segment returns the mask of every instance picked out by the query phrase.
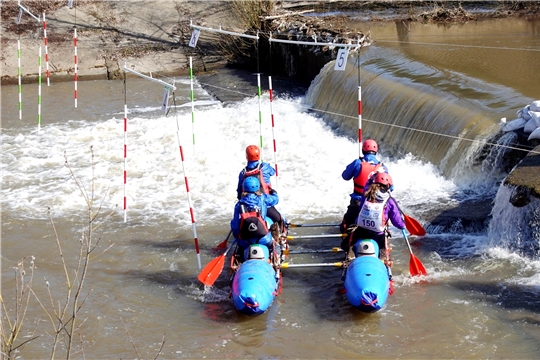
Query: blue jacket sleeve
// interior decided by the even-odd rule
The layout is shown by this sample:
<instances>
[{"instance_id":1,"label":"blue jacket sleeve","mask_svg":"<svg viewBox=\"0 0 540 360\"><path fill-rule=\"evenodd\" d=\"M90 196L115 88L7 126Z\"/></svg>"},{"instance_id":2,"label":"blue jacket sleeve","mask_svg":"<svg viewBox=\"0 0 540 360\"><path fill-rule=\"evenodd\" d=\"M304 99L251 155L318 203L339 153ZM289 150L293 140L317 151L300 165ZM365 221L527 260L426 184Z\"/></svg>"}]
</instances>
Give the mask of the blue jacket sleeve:
<instances>
[{"instance_id":1,"label":"blue jacket sleeve","mask_svg":"<svg viewBox=\"0 0 540 360\"><path fill-rule=\"evenodd\" d=\"M269 164L265 162L263 162L261 168L262 173L265 181L268 185L270 185L271 177L276 175L276 172L274 168Z\"/></svg>"},{"instance_id":2,"label":"blue jacket sleeve","mask_svg":"<svg viewBox=\"0 0 540 360\"><path fill-rule=\"evenodd\" d=\"M242 170L239 174L238 180L237 191L237 199L240 200L243 188L243 183L244 177L243 172Z\"/></svg>"},{"instance_id":3,"label":"blue jacket sleeve","mask_svg":"<svg viewBox=\"0 0 540 360\"><path fill-rule=\"evenodd\" d=\"M262 194L262 198L264 199L264 203L266 207L271 207L277 205L279 201L279 197L278 197L277 193L273 194Z\"/></svg>"},{"instance_id":4,"label":"blue jacket sleeve","mask_svg":"<svg viewBox=\"0 0 540 360\"><path fill-rule=\"evenodd\" d=\"M360 172L361 166L360 160L359 159L355 159L354 161L350 163L342 173L342 178L345 180L350 180L357 176Z\"/></svg>"},{"instance_id":5,"label":"blue jacket sleeve","mask_svg":"<svg viewBox=\"0 0 540 360\"><path fill-rule=\"evenodd\" d=\"M234 213L233 218L230 223L230 226L234 237L238 239L239 232L240 208L240 204L241 203L237 202L234 209Z\"/></svg>"}]
</instances>

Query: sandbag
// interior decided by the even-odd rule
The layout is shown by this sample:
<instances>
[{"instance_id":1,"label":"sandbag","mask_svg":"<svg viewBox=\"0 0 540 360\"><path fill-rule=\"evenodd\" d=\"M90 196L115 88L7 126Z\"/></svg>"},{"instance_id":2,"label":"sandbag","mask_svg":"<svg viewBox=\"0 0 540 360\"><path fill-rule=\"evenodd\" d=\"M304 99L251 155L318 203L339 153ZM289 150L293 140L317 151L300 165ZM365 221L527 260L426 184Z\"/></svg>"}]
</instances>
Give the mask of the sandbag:
<instances>
[{"instance_id":1,"label":"sandbag","mask_svg":"<svg viewBox=\"0 0 540 360\"><path fill-rule=\"evenodd\" d=\"M527 122L528 121L522 118L518 118L516 119L506 123L502 128L503 132L516 131L514 130L522 129L526 124Z\"/></svg>"},{"instance_id":2,"label":"sandbag","mask_svg":"<svg viewBox=\"0 0 540 360\"><path fill-rule=\"evenodd\" d=\"M537 127L540 127L540 111L529 111L530 116L531 114L531 119L534 119L535 122Z\"/></svg>"},{"instance_id":3,"label":"sandbag","mask_svg":"<svg viewBox=\"0 0 540 360\"><path fill-rule=\"evenodd\" d=\"M532 133L538 127L534 118L530 118L532 119L528 120L523 129L525 133Z\"/></svg>"},{"instance_id":4,"label":"sandbag","mask_svg":"<svg viewBox=\"0 0 540 360\"><path fill-rule=\"evenodd\" d=\"M536 100L531 103L530 106L529 105L531 111L540 112L540 100Z\"/></svg>"},{"instance_id":5,"label":"sandbag","mask_svg":"<svg viewBox=\"0 0 540 360\"><path fill-rule=\"evenodd\" d=\"M533 139L540 139L540 128L535 129L530 135L529 134L528 141L529 141Z\"/></svg>"},{"instance_id":6,"label":"sandbag","mask_svg":"<svg viewBox=\"0 0 540 360\"><path fill-rule=\"evenodd\" d=\"M526 120L530 120L531 117L529 113L529 104L522 109L518 111L518 115Z\"/></svg>"}]
</instances>

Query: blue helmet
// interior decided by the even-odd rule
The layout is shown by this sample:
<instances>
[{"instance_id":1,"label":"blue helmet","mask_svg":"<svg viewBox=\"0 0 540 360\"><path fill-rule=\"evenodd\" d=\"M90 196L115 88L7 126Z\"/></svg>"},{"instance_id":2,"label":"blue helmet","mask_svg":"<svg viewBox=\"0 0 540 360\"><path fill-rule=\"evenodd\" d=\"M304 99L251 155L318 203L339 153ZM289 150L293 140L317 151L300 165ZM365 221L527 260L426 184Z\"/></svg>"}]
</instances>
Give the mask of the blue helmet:
<instances>
[{"instance_id":1,"label":"blue helmet","mask_svg":"<svg viewBox=\"0 0 540 360\"><path fill-rule=\"evenodd\" d=\"M255 177L254 176L250 176L246 178L245 178L243 182L243 190L246 192L253 193L257 192L260 188L260 184L259 180Z\"/></svg>"}]
</instances>

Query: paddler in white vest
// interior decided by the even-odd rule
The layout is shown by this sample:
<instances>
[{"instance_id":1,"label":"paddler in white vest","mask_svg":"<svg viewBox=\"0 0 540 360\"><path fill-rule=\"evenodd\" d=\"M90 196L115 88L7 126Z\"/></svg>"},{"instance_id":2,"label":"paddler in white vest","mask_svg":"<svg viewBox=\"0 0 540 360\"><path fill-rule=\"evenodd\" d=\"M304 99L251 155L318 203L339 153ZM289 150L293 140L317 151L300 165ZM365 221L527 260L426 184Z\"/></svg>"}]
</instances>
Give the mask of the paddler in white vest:
<instances>
[{"instance_id":1,"label":"paddler in white vest","mask_svg":"<svg viewBox=\"0 0 540 360\"><path fill-rule=\"evenodd\" d=\"M275 169L269 164L260 160L260 148L256 145L248 145L245 150L247 163L246 167L239 173L237 189L237 199L240 200L242 195L244 178L255 176L260 182L260 191L265 194L270 194L275 193L271 186L271 177L276 175ZM270 206L267 211L267 215L274 223L278 224L282 233L285 232L285 220L281 215L279 211L272 206Z\"/></svg>"},{"instance_id":2,"label":"paddler in white vest","mask_svg":"<svg viewBox=\"0 0 540 360\"><path fill-rule=\"evenodd\" d=\"M354 191L350 195L350 203L340 225L340 229L341 233L345 233L347 229L355 226L356 220L360 210L360 202L364 193L364 188L369 186L369 181L376 173L381 172L389 173L387 167L377 159L378 145L374 139L369 139L362 143L362 151L363 157L357 158L346 167L342 174L342 178L347 181L353 179L354 185ZM392 186L390 190L394 190Z\"/></svg>"},{"instance_id":3,"label":"paddler in white vest","mask_svg":"<svg viewBox=\"0 0 540 360\"><path fill-rule=\"evenodd\" d=\"M360 211L356 221L356 228L351 235L347 237L343 240L341 245L344 251L348 251L349 247L361 239L372 239L376 241L382 254L385 254L386 245L385 236L389 220L398 229L405 229L405 223L403 219L396 200L390 196L390 188L393 183L391 176L386 173L377 173L373 179L373 181L365 191L364 196L360 202Z\"/></svg>"}]
</instances>

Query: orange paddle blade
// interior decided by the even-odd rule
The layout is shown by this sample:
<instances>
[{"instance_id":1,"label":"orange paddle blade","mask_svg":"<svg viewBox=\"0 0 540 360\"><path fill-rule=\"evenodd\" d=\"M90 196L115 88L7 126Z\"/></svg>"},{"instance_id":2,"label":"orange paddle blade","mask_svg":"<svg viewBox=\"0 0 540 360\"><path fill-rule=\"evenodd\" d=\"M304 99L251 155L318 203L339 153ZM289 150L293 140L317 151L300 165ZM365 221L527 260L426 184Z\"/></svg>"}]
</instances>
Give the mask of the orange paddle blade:
<instances>
[{"instance_id":1,"label":"orange paddle blade","mask_svg":"<svg viewBox=\"0 0 540 360\"><path fill-rule=\"evenodd\" d=\"M227 243L232 233L232 230L230 230L228 235L224 241L223 241L215 247L215 250L219 250L227 247Z\"/></svg>"},{"instance_id":2,"label":"orange paddle blade","mask_svg":"<svg viewBox=\"0 0 540 360\"><path fill-rule=\"evenodd\" d=\"M410 262L409 266L411 275L414 276L427 275L425 268L418 258L416 258L411 252L410 258Z\"/></svg>"},{"instance_id":3,"label":"orange paddle blade","mask_svg":"<svg viewBox=\"0 0 540 360\"><path fill-rule=\"evenodd\" d=\"M201 272L198 277L198 280L202 283L207 286L212 286L215 282L221 273L223 269L225 260L226 253L209 262Z\"/></svg>"},{"instance_id":4,"label":"orange paddle blade","mask_svg":"<svg viewBox=\"0 0 540 360\"><path fill-rule=\"evenodd\" d=\"M409 216L404 214L404 218L406 227L410 234L416 235L418 236L422 236L426 235L426 231L425 230L419 222L413 218L409 217Z\"/></svg>"},{"instance_id":5,"label":"orange paddle blade","mask_svg":"<svg viewBox=\"0 0 540 360\"><path fill-rule=\"evenodd\" d=\"M226 239L216 246L216 249L222 249L227 247L228 238Z\"/></svg>"}]
</instances>

